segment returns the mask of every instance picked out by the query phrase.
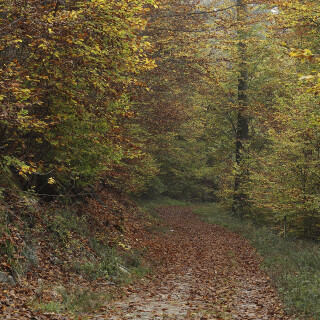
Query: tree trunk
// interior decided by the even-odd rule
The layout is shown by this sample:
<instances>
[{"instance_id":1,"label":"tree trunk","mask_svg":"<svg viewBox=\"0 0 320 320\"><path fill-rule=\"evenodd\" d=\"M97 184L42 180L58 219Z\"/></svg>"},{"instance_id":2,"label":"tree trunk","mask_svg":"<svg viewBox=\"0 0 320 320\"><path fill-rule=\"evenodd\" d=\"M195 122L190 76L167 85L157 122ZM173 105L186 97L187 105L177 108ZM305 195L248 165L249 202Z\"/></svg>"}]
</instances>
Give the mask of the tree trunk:
<instances>
[{"instance_id":1,"label":"tree trunk","mask_svg":"<svg viewBox=\"0 0 320 320\"><path fill-rule=\"evenodd\" d=\"M237 32L238 42L239 67L238 80L238 108L236 132L235 158L237 169L234 184L234 192L232 208L232 212L236 215L242 217L244 216L244 211L246 203L246 196L242 189L243 184L247 174L243 168L242 162L245 150L246 141L248 137L249 120L245 113L245 110L248 104L248 76L246 39L246 32L242 29L246 19L247 13L246 6L243 2L243 0L237 0L237 16L238 28Z\"/></svg>"}]
</instances>

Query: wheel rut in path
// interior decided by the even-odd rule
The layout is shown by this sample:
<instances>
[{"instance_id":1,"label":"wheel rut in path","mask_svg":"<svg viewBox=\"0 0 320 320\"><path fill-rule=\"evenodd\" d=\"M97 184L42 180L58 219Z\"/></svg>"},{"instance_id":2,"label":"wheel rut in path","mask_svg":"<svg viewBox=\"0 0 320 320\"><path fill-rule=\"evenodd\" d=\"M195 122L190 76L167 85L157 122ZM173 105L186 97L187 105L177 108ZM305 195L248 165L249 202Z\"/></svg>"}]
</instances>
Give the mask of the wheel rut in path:
<instances>
[{"instance_id":1,"label":"wheel rut in path","mask_svg":"<svg viewBox=\"0 0 320 320\"><path fill-rule=\"evenodd\" d=\"M143 239L149 249L148 254L158 265L154 276L148 280L142 281L127 289L127 294L120 300L115 302L107 314L96 318L113 320L138 319L152 320L169 319L173 320L188 319L202 320L231 319L246 319L250 320L275 319L293 319L286 315L273 287L268 278L259 268L260 261L254 250L247 241L237 234L222 227L209 224L203 221L193 213L192 209L184 207L164 207L157 210L162 219L167 231L150 236Z\"/></svg>"}]
</instances>

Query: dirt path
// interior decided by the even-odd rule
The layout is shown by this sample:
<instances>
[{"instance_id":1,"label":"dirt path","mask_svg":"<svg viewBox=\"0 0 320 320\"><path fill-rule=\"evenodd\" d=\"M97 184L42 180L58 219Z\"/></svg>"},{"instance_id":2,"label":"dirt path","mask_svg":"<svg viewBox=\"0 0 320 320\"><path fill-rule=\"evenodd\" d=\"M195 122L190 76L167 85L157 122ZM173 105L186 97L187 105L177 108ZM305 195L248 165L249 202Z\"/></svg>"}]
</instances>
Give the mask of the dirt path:
<instances>
[{"instance_id":1,"label":"dirt path","mask_svg":"<svg viewBox=\"0 0 320 320\"><path fill-rule=\"evenodd\" d=\"M125 297L113 305L109 313L100 318L113 320L138 319L173 319L177 320L184 319L210 320L217 319L250 319L254 320L267 319L292 319L285 315L277 297L267 277L259 269L259 259L248 242L236 234L221 227L207 224L194 215L190 208L173 207L160 208L159 213L167 227L167 231L154 237L148 237L144 240L149 248L149 254L158 265L156 276L128 289Z\"/></svg>"}]
</instances>

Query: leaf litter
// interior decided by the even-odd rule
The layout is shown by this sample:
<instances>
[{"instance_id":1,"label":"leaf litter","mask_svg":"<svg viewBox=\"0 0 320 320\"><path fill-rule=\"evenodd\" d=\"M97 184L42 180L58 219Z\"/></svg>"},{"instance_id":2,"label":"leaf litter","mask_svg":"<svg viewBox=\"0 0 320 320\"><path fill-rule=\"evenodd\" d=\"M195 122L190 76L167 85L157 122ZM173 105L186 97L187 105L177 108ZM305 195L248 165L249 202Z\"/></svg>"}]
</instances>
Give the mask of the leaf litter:
<instances>
[{"instance_id":1,"label":"leaf litter","mask_svg":"<svg viewBox=\"0 0 320 320\"><path fill-rule=\"evenodd\" d=\"M238 234L219 226L209 224L203 221L193 213L191 208L183 207L164 207L156 209L161 219L161 229L166 232L141 233L139 241L140 245L148 248L148 258L155 266L154 274L125 288L122 298L114 302L104 314L96 317L98 319L123 320L127 319L156 320L166 319L175 320L185 319L204 320L213 320L246 319L251 320L278 319L295 319L285 313L284 308L270 280L259 267L261 260L249 243Z\"/></svg>"}]
</instances>

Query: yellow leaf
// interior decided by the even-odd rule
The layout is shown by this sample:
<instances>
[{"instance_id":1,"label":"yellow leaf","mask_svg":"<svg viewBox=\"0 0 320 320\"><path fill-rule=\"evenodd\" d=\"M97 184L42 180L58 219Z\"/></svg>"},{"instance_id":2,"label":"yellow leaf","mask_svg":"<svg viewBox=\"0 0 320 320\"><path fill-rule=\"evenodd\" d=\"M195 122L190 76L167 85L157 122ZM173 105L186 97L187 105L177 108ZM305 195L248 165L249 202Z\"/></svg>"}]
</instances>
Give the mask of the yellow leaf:
<instances>
[{"instance_id":1,"label":"yellow leaf","mask_svg":"<svg viewBox=\"0 0 320 320\"><path fill-rule=\"evenodd\" d=\"M48 184L54 184L56 181L55 182L54 178L50 177L48 180Z\"/></svg>"}]
</instances>

